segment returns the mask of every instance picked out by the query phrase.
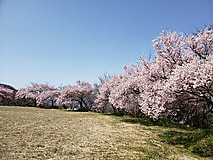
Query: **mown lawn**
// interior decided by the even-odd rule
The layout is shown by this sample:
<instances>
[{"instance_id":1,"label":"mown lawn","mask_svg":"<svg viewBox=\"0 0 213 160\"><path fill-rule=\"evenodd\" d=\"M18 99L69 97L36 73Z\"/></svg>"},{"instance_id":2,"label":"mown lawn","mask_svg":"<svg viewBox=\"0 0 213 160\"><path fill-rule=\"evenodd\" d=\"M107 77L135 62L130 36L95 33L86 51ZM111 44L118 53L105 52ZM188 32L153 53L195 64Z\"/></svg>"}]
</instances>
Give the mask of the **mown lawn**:
<instances>
[{"instance_id":1,"label":"mown lawn","mask_svg":"<svg viewBox=\"0 0 213 160\"><path fill-rule=\"evenodd\" d=\"M61 110L57 110L49 109L50 110L36 108L7 106L0 106L0 159L5 160L16 159L24 159L28 160L33 159L39 159L43 160L47 159L60 160L69 160L95 159L99 160L104 159L128 159L155 160L175 159L179 160L183 159L187 159L191 160L196 159L211 159L209 158L202 158L189 152L181 146L174 146L164 143L160 137L164 132L173 131L181 131L183 130L172 128L156 126L146 126L138 124L133 124L122 121L122 117L108 116L97 113L87 112L69 112Z\"/></svg>"}]
</instances>

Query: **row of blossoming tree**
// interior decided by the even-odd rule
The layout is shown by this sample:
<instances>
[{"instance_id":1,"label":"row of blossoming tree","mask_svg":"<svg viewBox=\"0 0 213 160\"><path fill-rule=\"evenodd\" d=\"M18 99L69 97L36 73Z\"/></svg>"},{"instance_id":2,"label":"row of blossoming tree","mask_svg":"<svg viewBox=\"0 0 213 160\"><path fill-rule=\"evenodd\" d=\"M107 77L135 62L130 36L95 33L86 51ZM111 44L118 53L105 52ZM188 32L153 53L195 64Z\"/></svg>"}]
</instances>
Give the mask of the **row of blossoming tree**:
<instances>
[{"instance_id":1,"label":"row of blossoming tree","mask_svg":"<svg viewBox=\"0 0 213 160\"><path fill-rule=\"evenodd\" d=\"M125 74L117 76L114 76L106 81L99 89L100 94L95 102L102 106L111 106L115 108L123 109L129 113L136 115L145 115L157 119L161 116L165 116L175 120L180 121L191 126L196 126L205 127L205 125L209 124L209 120L212 116L213 104L213 31L211 28L207 28L203 31L198 32L200 33L185 36L181 33L163 31L159 36L153 40L153 45L156 51L156 56L154 60L150 61L140 58L140 62L136 64L132 64L129 66L124 66Z\"/></svg>"},{"instance_id":2,"label":"row of blossoming tree","mask_svg":"<svg viewBox=\"0 0 213 160\"><path fill-rule=\"evenodd\" d=\"M36 83L26 88L22 88L18 90L16 94L15 99L20 101L24 103L21 105L26 105L25 102L26 99L31 100L33 106L43 107L48 106L59 108L63 108L68 107L72 108L76 107L82 109L83 108L90 111L94 103L94 90L90 84L86 82L82 81L78 81L77 80L76 85L63 87L62 89L58 89L53 87L46 84L38 84Z\"/></svg>"},{"instance_id":3,"label":"row of blossoming tree","mask_svg":"<svg viewBox=\"0 0 213 160\"><path fill-rule=\"evenodd\" d=\"M125 74L117 75L101 79L101 84L93 86L87 82L77 81L76 85L63 87L59 90L46 84L32 84L31 86L18 90L15 95L16 104L39 106L41 107L47 105L62 107L75 107L88 110L92 110L96 105L96 110L109 111L110 107L112 112L122 110L129 114L137 116L147 116L157 120L160 116L164 116L174 120L179 121L194 127L206 127L213 113L213 31L209 26L206 29L195 34L189 35L185 35L181 33L164 31L156 38L153 41L153 45L156 51L155 59L151 61L140 57L140 61L136 64L132 64L124 67ZM8 89L0 87L0 100L11 100L15 93Z\"/></svg>"}]
</instances>

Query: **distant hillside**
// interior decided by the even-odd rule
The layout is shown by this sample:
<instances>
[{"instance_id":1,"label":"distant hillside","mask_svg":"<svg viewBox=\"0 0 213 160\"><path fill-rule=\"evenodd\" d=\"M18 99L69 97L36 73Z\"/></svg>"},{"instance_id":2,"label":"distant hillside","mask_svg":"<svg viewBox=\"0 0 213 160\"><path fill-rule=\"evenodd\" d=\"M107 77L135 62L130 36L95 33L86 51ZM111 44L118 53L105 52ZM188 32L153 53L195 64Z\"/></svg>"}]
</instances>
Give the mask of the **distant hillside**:
<instances>
[{"instance_id":1,"label":"distant hillside","mask_svg":"<svg viewBox=\"0 0 213 160\"><path fill-rule=\"evenodd\" d=\"M0 87L3 86L5 88L12 89L10 90L17 91L17 89L15 89L15 88L11 86L6 84L1 84L0 82Z\"/></svg>"}]
</instances>

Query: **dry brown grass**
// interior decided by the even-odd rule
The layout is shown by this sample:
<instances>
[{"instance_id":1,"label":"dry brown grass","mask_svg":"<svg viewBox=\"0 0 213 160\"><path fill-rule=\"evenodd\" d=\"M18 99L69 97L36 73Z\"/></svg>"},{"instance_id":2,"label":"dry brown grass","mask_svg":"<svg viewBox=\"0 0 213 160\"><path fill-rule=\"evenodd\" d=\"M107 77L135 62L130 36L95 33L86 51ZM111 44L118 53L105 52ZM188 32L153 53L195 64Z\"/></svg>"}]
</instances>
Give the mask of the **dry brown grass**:
<instances>
[{"instance_id":1,"label":"dry brown grass","mask_svg":"<svg viewBox=\"0 0 213 160\"><path fill-rule=\"evenodd\" d=\"M4 160L15 159L37 159L70 160L95 159L99 160L104 159L142 159L146 160L151 159L202 159L197 156L191 154L182 148L177 148L161 142L158 135L168 129L161 127L149 127L136 124L132 124L121 122L119 117L106 116L96 113L87 112L89 113L70 112L59 110L48 110L35 108L6 106L0 106L0 159Z\"/></svg>"}]
</instances>

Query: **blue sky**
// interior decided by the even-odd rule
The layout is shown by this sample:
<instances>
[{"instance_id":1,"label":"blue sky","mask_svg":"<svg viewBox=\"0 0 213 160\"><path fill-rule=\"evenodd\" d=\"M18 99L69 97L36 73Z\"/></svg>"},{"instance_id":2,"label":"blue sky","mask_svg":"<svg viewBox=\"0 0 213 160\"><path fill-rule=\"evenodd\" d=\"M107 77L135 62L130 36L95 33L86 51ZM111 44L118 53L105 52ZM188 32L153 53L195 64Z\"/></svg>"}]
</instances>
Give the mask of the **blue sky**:
<instances>
[{"instance_id":1,"label":"blue sky","mask_svg":"<svg viewBox=\"0 0 213 160\"><path fill-rule=\"evenodd\" d=\"M196 28L203 29L205 24L213 24L213 0L0 0L0 83L6 83L18 88L24 87L32 82L41 83L46 83L57 86L62 85L74 84L76 80L83 80L92 83L98 82L98 78L105 73L111 74L118 74L123 73L122 66L131 63L136 63L142 54L155 54L152 45L152 39L160 34L162 25L166 30L188 33L196 32Z\"/></svg>"}]
</instances>

